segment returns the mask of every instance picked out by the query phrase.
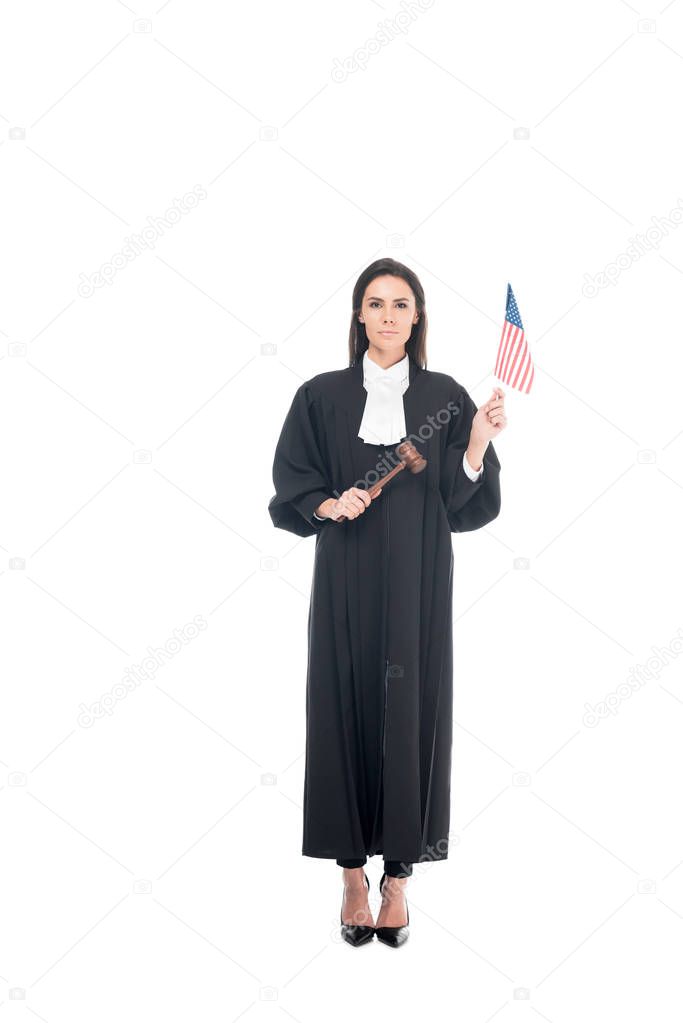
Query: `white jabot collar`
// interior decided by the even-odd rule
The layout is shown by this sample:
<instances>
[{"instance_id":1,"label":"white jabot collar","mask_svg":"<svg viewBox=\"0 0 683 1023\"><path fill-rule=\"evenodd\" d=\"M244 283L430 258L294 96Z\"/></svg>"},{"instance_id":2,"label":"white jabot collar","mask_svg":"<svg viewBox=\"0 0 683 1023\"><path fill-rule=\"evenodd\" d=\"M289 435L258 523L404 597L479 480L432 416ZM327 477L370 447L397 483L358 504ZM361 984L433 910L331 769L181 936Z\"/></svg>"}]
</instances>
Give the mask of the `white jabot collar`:
<instances>
[{"instance_id":1,"label":"white jabot collar","mask_svg":"<svg viewBox=\"0 0 683 1023\"><path fill-rule=\"evenodd\" d=\"M367 392L367 396L362 420L358 435L364 442L374 444L386 444L397 443L405 437L406 429L403 396L409 385L409 357L407 353L404 358L387 369L383 368L369 358L367 349L363 356L363 385Z\"/></svg>"}]
</instances>

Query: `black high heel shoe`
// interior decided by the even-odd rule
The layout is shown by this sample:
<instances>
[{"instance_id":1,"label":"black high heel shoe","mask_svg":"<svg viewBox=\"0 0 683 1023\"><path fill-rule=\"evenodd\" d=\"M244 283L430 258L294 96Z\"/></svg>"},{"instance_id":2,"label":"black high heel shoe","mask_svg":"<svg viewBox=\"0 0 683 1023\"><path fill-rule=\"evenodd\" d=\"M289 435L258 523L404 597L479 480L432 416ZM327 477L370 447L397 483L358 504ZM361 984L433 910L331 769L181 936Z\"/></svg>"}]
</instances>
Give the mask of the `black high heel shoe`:
<instances>
[{"instance_id":1,"label":"black high heel shoe","mask_svg":"<svg viewBox=\"0 0 683 1023\"><path fill-rule=\"evenodd\" d=\"M409 934L409 912L406 898L406 905L407 921L406 925L388 927L390 926L376 927L375 932L378 940L394 948L399 947L407 941ZM380 895L386 874L384 872L379 883Z\"/></svg>"},{"instance_id":2,"label":"black high heel shoe","mask_svg":"<svg viewBox=\"0 0 683 1023\"><path fill-rule=\"evenodd\" d=\"M366 943L371 940L375 932L375 927L368 925L347 924L343 922L342 915L340 911L341 933L343 938L350 944L356 947ZM365 872L364 873L365 881L369 890L371 885Z\"/></svg>"}]
</instances>

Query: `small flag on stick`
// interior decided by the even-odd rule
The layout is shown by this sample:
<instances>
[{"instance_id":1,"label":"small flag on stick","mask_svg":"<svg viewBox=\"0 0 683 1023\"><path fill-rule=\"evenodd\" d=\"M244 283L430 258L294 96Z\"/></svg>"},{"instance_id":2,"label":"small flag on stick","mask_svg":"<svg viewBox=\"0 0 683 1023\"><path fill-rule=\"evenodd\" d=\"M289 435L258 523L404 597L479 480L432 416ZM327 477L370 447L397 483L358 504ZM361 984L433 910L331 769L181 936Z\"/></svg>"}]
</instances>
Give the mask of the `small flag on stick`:
<instances>
[{"instance_id":1,"label":"small flag on stick","mask_svg":"<svg viewBox=\"0 0 683 1023\"><path fill-rule=\"evenodd\" d=\"M505 321L502 332L494 371L494 375L504 383L525 393L529 393L534 377L534 370L517 304L510 284L508 284Z\"/></svg>"}]
</instances>

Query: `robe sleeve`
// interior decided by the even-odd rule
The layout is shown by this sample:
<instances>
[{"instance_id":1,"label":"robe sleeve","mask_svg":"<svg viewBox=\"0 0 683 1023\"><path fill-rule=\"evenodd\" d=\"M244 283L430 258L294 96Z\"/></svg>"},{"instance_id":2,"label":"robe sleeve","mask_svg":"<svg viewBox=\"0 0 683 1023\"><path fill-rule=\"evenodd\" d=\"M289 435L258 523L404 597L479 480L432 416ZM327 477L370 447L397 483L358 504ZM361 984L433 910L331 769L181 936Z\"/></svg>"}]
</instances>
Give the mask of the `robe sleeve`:
<instances>
[{"instance_id":1,"label":"robe sleeve","mask_svg":"<svg viewBox=\"0 0 683 1023\"><path fill-rule=\"evenodd\" d=\"M492 443L488 444L483 459L481 476L473 482L464 471L463 458L469 443L472 422L478 408L465 388L461 387L458 396L449 405L453 414L448 423L445 449L442 453L440 476L440 489L451 531L460 532L475 530L493 520L499 513L501 504L500 485L500 463Z\"/></svg>"},{"instance_id":2,"label":"robe sleeve","mask_svg":"<svg viewBox=\"0 0 683 1023\"><path fill-rule=\"evenodd\" d=\"M324 445L322 421L309 386L306 382L297 390L286 418L276 447L272 471L275 493L267 506L274 526L303 537L314 535L334 520L316 518L313 513L321 503L332 496L328 469L323 455Z\"/></svg>"}]
</instances>

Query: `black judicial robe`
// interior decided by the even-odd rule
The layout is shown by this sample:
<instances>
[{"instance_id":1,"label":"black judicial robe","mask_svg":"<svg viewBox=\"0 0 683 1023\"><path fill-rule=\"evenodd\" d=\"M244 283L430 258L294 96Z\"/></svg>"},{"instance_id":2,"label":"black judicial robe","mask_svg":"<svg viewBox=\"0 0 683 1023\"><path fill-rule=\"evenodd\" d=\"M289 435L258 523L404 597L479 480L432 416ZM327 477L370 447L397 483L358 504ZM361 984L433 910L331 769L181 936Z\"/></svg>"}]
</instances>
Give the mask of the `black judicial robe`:
<instances>
[{"instance_id":1,"label":"black judicial robe","mask_svg":"<svg viewBox=\"0 0 683 1023\"><path fill-rule=\"evenodd\" d=\"M316 520L312 513L323 501L353 486L368 489L399 462L394 445L366 444L358 435L367 395L363 385L362 360L349 368L320 374L298 387L276 446L273 468L274 495L267 506L274 525L300 537L316 535L308 624L308 656L306 690L306 749L303 806L303 855L328 858L354 858L382 854L385 859L409 863L448 858L452 725L452 610L453 556L451 533L477 530L500 513L500 463L491 442L485 451L483 475L476 483L467 478L462 463L477 407L463 386L448 375L423 369L409 357L409 385L403 396L407 437L429 463L419 475L402 469L355 520Z\"/></svg>"}]
</instances>

